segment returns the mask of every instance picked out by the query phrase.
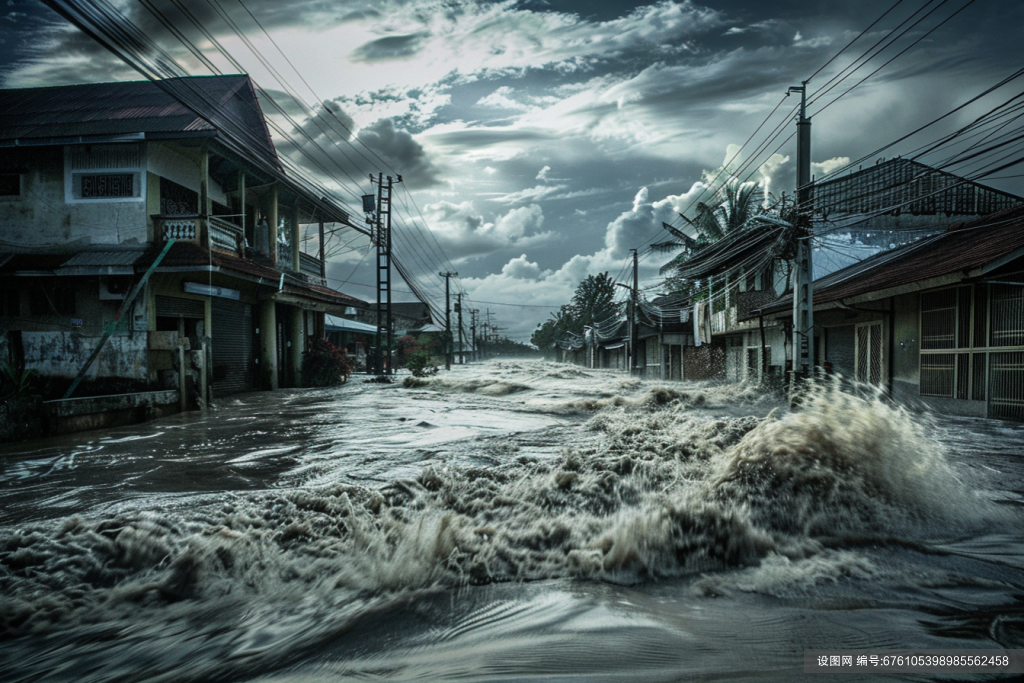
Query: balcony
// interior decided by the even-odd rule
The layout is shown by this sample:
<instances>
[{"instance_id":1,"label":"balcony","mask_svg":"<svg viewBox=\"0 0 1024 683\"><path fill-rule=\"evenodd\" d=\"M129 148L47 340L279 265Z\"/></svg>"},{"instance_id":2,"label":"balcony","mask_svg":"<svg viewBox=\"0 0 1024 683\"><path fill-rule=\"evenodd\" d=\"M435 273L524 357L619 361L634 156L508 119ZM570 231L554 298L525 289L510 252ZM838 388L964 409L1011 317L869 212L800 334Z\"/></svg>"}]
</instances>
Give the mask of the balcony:
<instances>
[{"instance_id":1,"label":"balcony","mask_svg":"<svg viewBox=\"0 0 1024 683\"><path fill-rule=\"evenodd\" d=\"M304 252L300 252L300 270L307 280L322 285L326 284L321 274L321 261L315 257Z\"/></svg>"},{"instance_id":2,"label":"balcony","mask_svg":"<svg viewBox=\"0 0 1024 683\"><path fill-rule=\"evenodd\" d=\"M229 252L235 255L244 256L245 252L245 239L243 229L228 220L214 216L209 216L209 236L211 248Z\"/></svg>"},{"instance_id":3,"label":"balcony","mask_svg":"<svg viewBox=\"0 0 1024 683\"><path fill-rule=\"evenodd\" d=\"M200 218L198 214L191 214L187 215L151 215L154 225L155 233L159 242L165 242L171 239L197 242L199 235L198 227Z\"/></svg>"}]
</instances>

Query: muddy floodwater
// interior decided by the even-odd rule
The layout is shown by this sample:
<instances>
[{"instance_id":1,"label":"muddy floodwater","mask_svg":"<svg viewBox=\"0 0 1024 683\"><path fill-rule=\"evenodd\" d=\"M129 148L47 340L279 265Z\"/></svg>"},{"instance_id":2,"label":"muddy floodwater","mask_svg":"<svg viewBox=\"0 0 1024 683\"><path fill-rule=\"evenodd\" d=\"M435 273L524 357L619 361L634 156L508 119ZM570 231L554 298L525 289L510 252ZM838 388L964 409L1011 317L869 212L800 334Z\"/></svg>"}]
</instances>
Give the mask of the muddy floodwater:
<instances>
[{"instance_id":1,"label":"muddy floodwater","mask_svg":"<svg viewBox=\"0 0 1024 683\"><path fill-rule=\"evenodd\" d=\"M338 389L249 394L223 400L215 409L126 428L0 446L0 681L594 681L789 680L802 676L804 648L1024 648L1024 426L906 411L872 395L823 385L796 412L759 388L632 380L621 374L539 362L509 361L475 364L402 386L353 382ZM893 680L933 680L934 674L893 674Z\"/></svg>"}]
</instances>

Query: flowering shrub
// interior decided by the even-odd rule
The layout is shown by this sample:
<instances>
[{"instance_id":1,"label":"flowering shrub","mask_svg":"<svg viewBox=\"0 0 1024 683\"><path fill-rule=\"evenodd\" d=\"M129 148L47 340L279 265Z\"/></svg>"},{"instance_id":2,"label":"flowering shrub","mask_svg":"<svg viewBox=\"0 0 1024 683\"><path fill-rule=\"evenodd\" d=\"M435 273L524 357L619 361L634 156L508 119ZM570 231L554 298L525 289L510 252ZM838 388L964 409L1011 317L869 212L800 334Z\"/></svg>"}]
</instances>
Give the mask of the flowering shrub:
<instances>
[{"instance_id":1,"label":"flowering shrub","mask_svg":"<svg viewBox=\"0 0 1024 683\"><path fill-rule=\"evenodd\" d=\"M347 356L347 350L334 345L326 339L311 339L309 344L308 350L304 352L304 358L302 372L304 382L307 387L317 387L334 386L345 383L351 373L351 369Z\"/></svg>"}]
</instances>

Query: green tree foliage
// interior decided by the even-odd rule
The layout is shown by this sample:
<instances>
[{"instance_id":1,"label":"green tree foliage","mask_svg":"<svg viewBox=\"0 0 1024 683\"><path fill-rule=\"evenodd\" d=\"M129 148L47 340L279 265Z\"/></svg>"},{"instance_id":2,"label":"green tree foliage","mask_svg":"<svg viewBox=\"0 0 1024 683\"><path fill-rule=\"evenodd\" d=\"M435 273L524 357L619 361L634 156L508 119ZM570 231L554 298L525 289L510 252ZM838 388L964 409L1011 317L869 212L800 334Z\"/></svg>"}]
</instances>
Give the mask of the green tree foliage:
<instances>
[{"instance_id":1,"label":"green tree foliage","mask_svg":"<svg viewBox=\"0 0 1024 683\"><path fill-rule=\"evenodd\" d=\"M669 276L670 280L685 266L686 262L703 248L734 232L744 230L751 219L763 211L762 201L764 196L757 182L740 182L738 178L732 176L714 192L711 201L697 203L696 216L692 220L684 215L680 215L696 234L694 238L667 224L662 225L672 235L672 239L652 245L653 250L667 253L678 252L675 257L663 266L660 272ZM712 179L721 173L719 169L715 171L705 171L703 175L706 184L710 186Z\"/></svg>"},{"instance_id":2,"label":"green tree foliage","mask_svg":"<svg viewBox=\"0 0 1024 683\"><path fill-rule=\"evenodd\" d=\"M530 341L543 351L549 350L553 345L564 338L568 332L583 336L584 328L612 317L617 313L618 307L615 302L615 282L605 271L597 275L591 275L580 282L569 304L564 305L534 331Z\"/></svg>"}]
</instances>

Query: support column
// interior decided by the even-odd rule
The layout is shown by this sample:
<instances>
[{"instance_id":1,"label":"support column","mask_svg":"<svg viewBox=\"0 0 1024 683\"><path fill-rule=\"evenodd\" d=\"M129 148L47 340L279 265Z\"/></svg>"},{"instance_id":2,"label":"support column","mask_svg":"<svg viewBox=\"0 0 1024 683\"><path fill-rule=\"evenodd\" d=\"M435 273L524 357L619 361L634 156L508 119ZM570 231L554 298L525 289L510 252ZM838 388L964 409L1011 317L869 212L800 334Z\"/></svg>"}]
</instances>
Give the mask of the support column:
<instances>
[{"instance_id":1,"label":"support column","mask_svg":"<svg viewBox=\"0 0 1024 683\"><path fill-rule=\"evenodd\" d=\"M278 265L278 252L277 248L279 215L278 214L278 195L277 184L270 187L268 200L267 215L269 234L269 255L272 265Z\"/></svg>"},{"instance_id":2,"label":"support column","mask_svg":"<svg viewBox=\"0 0 1024 683\"><path fill-rule=\"evenodd\" d=\"M201 221L201 230L200 243L204 245L209 245L209 229L210 223L209 216L212 212L212 208L209 191L209 152L203 151L200 163L200 182L199 205L199 212L202 216Z\"/></svg>"},{"instance_id":3,"label":"support column","mask_svg":"<svg viewBox=\"0 0 1024 683\"><path fill-rule=\"evenodd\" d=\"M240 224L242 228L243 240L248 233L246 220L247 216L246 197L246 176L244 171L239 171L238 176L239 213L241 217ZM253 232L252 246L255 247L255 235ZM243 256L248 257L244 250L244 242L242 246L243 252Z\"/></svg>"},{"instance_id":4,"label":"support column","mask_svg":"<svg viewBox=\"0 0 1024 683\"><path fill-rule=\"evenodd\" d=\"M263 388L269 390L275 390L279 388L278 366L277 359L278 355L276 335L277 331L276 310L274 301L268 300L260 303L260 321L259 328L261 356L260 360L261 370L261 383Z\"/></svg>"},{"instance_id":5,"label":"support column","mask_svg":"<svg viewBox=\"0 0 1024 683\"><path fill-rule=\"evenodd\" d=\"M303 386L301 373L303 357L305 332L304 327L304 311L297 307L291 309L289 320L289 331L288 336L290 345L289 350L292 371L290 379L292 386L297 387Z\"/></svg>"},{"instance_id":6,"label":"support column","mask_svg":"<svg viewBox=\"0 0 1024 683\"><path fill-rule=\"evenodd\" d=\"M296 272L299 272L301 268L300 261L300 243L299 210L297 201L292 211L290 240L291 246L291 269Z\"/></svg>"}]
</instances>

